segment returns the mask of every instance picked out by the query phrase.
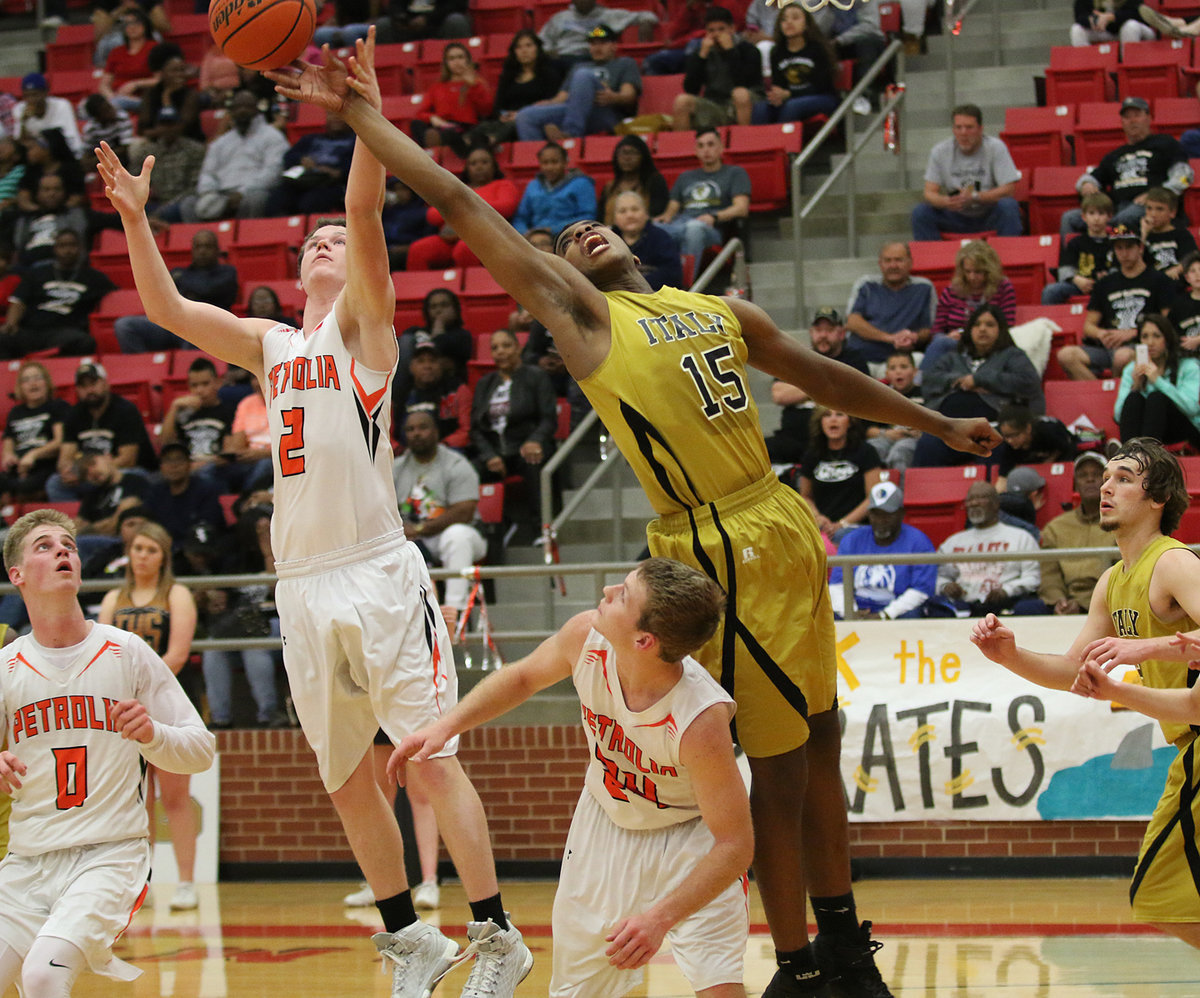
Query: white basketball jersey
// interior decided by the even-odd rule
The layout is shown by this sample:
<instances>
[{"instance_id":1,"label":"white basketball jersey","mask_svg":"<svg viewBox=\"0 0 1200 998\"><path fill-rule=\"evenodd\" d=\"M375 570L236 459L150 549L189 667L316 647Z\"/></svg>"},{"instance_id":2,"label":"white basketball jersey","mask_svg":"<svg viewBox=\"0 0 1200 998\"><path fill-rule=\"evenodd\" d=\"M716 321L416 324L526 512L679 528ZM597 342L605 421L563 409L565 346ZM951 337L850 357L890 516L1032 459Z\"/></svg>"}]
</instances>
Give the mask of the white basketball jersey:
<instances>
[{"instance_id":1,"label":"white basketball jersey","mask_svg":"<svg viewBox=\"0 0 1200 998\"><path fill-rule=\"evenodd\" d=\"M176 747L185 746L185 753L212 756L211 737L168 668L138 636L107 625L94 624L87 638L71 648L44 648L27 634L4 649L0 661L0 711L9 751L28 767L20 789L14 793L10 824L10 852L28 857L59 849L146 836L149 830L144 800L145 746L116 733L107 712L110 704L137 697L165 738L164 725L193 729L171 734ZM205 764L189 766L189 771L205 768Z\"/></svg>"},{"instance_id":2,"label":"white basketball jersey","mask_svg":"<svg viewBox=\"0 0 1200 998\"><path fill-rule=\"evenodd\" d=\"M685 656L683 674L674 688L651 707L639 712L628 710L617 673L616 656L612 646L593 628L573 669L573 680L581 702L582 718L589 744L590 758L584 785L616 825L628 829L654 829L684 822L700 816L689 774L679 761L679 744L685 730L702 711L717 703L733 704L733 700L696 660Z\"/></svg>"},{"instance_id":3,"label":"white basketball jersey","mask_svg":"<svg viewBox=\"0 0 1200 998\"><path fill-rule=\"evenodd\" d=\"M306 340L302 331L280 324L268 331L263 340L265 382L262 387L267 401L274 470L274 499L277 515L272 518L272 547L278 561L291 561L325 555L402 529L391 473L393 458L390 439L392 371L373 372L353 358L344 345L333 309Z\"/></svg>"}]
</instances>

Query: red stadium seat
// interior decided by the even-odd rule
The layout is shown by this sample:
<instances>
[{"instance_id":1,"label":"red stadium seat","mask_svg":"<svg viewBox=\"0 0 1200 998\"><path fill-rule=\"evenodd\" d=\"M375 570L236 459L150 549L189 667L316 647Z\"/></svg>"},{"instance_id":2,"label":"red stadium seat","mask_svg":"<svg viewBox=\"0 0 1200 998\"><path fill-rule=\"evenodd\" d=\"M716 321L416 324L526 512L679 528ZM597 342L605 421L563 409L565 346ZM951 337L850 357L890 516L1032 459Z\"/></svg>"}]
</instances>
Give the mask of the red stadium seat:
<instances>
[{"instance_id":1,"label":"red stadium seat","mask_svg":"<svg viewBox=\"0 0 1200 998\"><path fill-rule=\"evenodd\" d=\"M170 226L166 235L166 245L161 253L169 269L188 266L191 261L191 249L192 241L197 232L204 230L216 232L220 252L227 254L233 244L236 223L232 219L211 223L175 223Z\"/></svg>"},{"instance_id":2,"label":"red stadium seat","mask_svg":"<svg viewBox=\"0 0 1200 998\"><path fill-rule=\"evenodd\" d=\"M1059 237L1055 235L1038 235L1040 236L990 237L988 242L999 256L1006 275L1015 287L1018 304L1034 304L1040 302L1042 292L1052 271L1057 265L1059 253Z\"/></svg>"},{"instance_id":3,"label":"red stadium seat","mask_svg":"<svg viewBox=\"0 0 1200 998\"><path fill-rule=\"evenodd\" d=\"M798 154L801 148L802 130L795 122L762 125L730 126L724 160L728 163L742 166L750 176L752 188L751 210L773 211L785 207L789 199L789 154Z\"/></svg>"},{"instance_id":4,"label":"red stadium seat","mask_svg":"<svg viewBox=\"0 0 1200 998\"><path fill-rule=\"evenodd\" d=\"M311 104L299 103L294 107L294 117L286 124L286 132L289 143L293 144L306 135L319 133L324 131L326 122L326 113L324 109Z\"/></svg>"},{"instance_id":5,"label":"red stadium seat","mask_svg":"<svg viewBox=\"0 0 1200 998\"><path fill-rule=\"evenodd\" d=\"M80 69L57 71L46 74L50 95L70 100L73 105L77 105L92 94L98 92L99 70Z\"/></svg>"},{"instance_id":6,"label":"red stadium seat","mask_svg":"<svg viewBox=\"0 0 1200 998\"><path fill-rule=\"evenodd\" d=\"M481 484L477 512L481 522L487 524L503 524L504 500L504 483L500 482Z\"/></svg>"},{"instance_id":7,"label":"red stadium seat","mask_svg":"<svg viewBox=\"0 0 1200 998\"><path fill-rule=\"evenodd\" d=\"M1042 507L1036 511L1036 525L1042 529L1049 521L1075 504L1073 477L1074 467L1072 462L1064 461L1027 465L1039 474L1046 483L1045 490L1045 501Z\"/></svg>"},{"instance_id":8,"label":"red stadium seat","mask_svg":"<svg viewBox=\"0 0 1200 998\"><path fill-rule=\"evenodd\" d=\"M518 31L531 26L532 21L525 4L519 0L472 0L470 7L472 28L482 36L506 36L509 40Z\"/></svg>"},{"instance_id":9,"label":"red stadium seat","mask_svg":"<svg viewBox=\"0 0 1200 998\"><path fill-rule=\"evenodd\" d=\"M490 334L497 329L506 327L509 314L515 307L515 302L485 267L476 266L464 268L461 296L464 326L477 334Z\"/></svg>"},{"instance_id":10,"label":"red stadium seat","mask_svg":"<svg viewBox=\"0 0 1200 998\"><path fill-rule=\"evenodd\" d=\"M1069 427L1089 425L1104 432L1109 439L1119 439L1119 430L1113 413L1119 382L1111 379L1084 381L1049 381L1045 383L1046 413L1059 419Z\"/></svg>"},{"instance_id":11,"label":"red stadium seat","mask_svg":"<svg viewBox=\"0 0 1200 998\"><path fill-rule=\"evenodd\" d=\"M95 36L95 29L92 24L64 24L58 28L54 41L45 46L45 68L47 73L88 70L93 68L93 52Z\"/></svg>"},{"instance_id":12,"label":"red stadium seat","mask_svg":"<svg viewBox=\"0 0 1200 998\"><path fill-rule=\"evenodd\" d=\"M207 13L194 14L176 14L171 17L171 30L164 40L176 44L182 49L187 62L197 65L202 62L206 53L213 45Z\"/></svg>"},{"instance_id":13,"label":"red stadium seat","mask_svg":"<svg viewBox=\"0 0 1200 998\"><path fill-rule=\"evenodd\" d=\"M130 354L102 354L100 360L108 375L109 382L113 390L137 404L144 421L148 423L158 422L162 417L161 390L170 375L172 359L170 351L158 351L150 353Z\"/></svg>"},{"instance_id":14,"label":"red stadium seat","mask_svg":"<svg viewBox=\"0 0 1200 998\"><path fill-rule=\"evenodd\" d=\"M380 86L381 94L392 95L413 93L413 73L418 56L415 46L400 44L388 44L376 47L375 60L376 75Z\"/></svg>"},{"instance_id":15,"label":"red stadium seat","mask_svg":"<svg viewBox=\"0 0 1200 998\"><path fill-rule=\"evenodd\" d=\"M953 275L956 256L961 246L974 239L970 236L960 236L952 241L914 241L909 243L909 248L912 259L912 270L913 274L925 277L931 281L938 290L948 284Z\"/></svg>"},{"instance_id":16,"label":"red stadium seat","mask_svg":"<svg viewBox=\"0 0 1200 998\"><path fill-rule=\"evenodd\" d=\"M1116 43L1103 43L1087 47L1056 46L1051 49L1051 60L1046 72L1046 99L1048 104L1064 104L1105 99L1112 100L1116 98L1114 78L1118 63L1118 47Z\"/></svg>"},{"instance_id":17,"label":"red stadium seat","mask_svg":"<svg viewBox=\"0 0 1200 998\"><path fill-rule=\"evenodd\" d=\"M638 103L638 114L650 114L654 113L671 114L675 97L683 91L683 73L657 76L646 76L642 78L642 93Z\"/></svg>"},{"instance_id":18,"label":"red stadium seat","mask_svg":"<svg viewBox=\"0 0 1200 998\"><path fill-rule=\"evenodd\" d=\"M89 317L89 331L101 352L119 353L120 349L115 337L114 326L116 319L125 316L141 316L146 314L137 290L120 288L105 295Z\"/></svg>"},{"instance_id":19,"label":"red stadium seat","mask_svg":"<svg viewBox=\"0 0 1200 998\"><path fill-rule=\"evenodd\" d=\"M1149 41L1124 44L1117 70L1117 88L1119 97L1138 96L1146 98L1167 97L1178 97L1182 95L1182 70L1191 60L1191 39L1167 39L1159 41Z\"/></svg>"},{"instance_id":20,"label":"red stadium seat","mask_svg":"<svg viewBox=\"0 0 1200 998\"><path fill-rule=\"evenodd\" d=\"M1073 163L1073 151L1068 139L1075 124L1075 107L1071 105L1056 105L1047 107L1029 107L1007 108L1005 119L1005 127L999 136L1008 148L1016 166L1024 172L1038 166L1061 166Z\"/></svg>"},{"instance_id":21,"label":"red stadium seat","mask_svg":"<svg viewBox=\"0 0 1200 998\"><path fill-rule=\"evenodd\" d=\"M1053 234L1059 231L1062 213L1079 206L1079 196L1074 185L1082 171L1076 167L1038 167L1033 172L1029 194L1029 211L1030 231L1034 234Z\"/></svg>"},{"instance_id":22,"label":"red stadium seat","mask_svg":"<svg viewBox=\"0 0 1200 998\"><path fill-rule=\"evenodd\" d=\"M409 95L395 95L383 96L381 111L388 121L407 132L411 132L411 122L415 120L424 104L425 98L424 93L416 93Z\"/></svg>"},{"instance_id":23,"label":"red stadium seat","mask_svg":"<svg viewBox=\"0 0 1200 998\"><path fill-rule=\"evenodd\" d=\"M923 531L937 547L950 535L963 528L965 521L963 503L971 483L988 481L988 469L981 464L947 468L909 468L905 473L904 485L905 505L905 522Z\"/></svg>"},{"instance_id":24,"label":"red stadium seat","mask_svg":"<svg viewBox=\"0 0 1200 998\"><path fill-rule=\"evenodd\" d=\"M1078 105L1075 132L1076 164L1081 167L1095 166L1108 152L1125 143L1124 133L1120 125L1119 104L1107 102L1085 102Z\"/></svg>"},{"instance_id":25,"label":"red stadium seat","mask_svg":"<svg viewBox=\"0 0 1200 998\"><path fill-rule=\"evenodd\" d=\"M1195 97L1160 97L1153 102L1154 131L1169 134L1176 138L1180 137L1184 131L1194 128L1200 128L1200 104Z\"/></svg>"},{"instance_id":26,"label":"red stadium seat","mask_svg":"<svg viewBox=\"0 0 1200 998\"><path fill-rule=\"evenodd\" d=\"M431 271L411 271L393 272L392 276L397 298L395 322L397 334L411 326L424 324L422 307L425 296L431 291L437 289L447 289L459 295L462 289L462 277L460 271L453 269Z\"/></svg>"}]
</instances>

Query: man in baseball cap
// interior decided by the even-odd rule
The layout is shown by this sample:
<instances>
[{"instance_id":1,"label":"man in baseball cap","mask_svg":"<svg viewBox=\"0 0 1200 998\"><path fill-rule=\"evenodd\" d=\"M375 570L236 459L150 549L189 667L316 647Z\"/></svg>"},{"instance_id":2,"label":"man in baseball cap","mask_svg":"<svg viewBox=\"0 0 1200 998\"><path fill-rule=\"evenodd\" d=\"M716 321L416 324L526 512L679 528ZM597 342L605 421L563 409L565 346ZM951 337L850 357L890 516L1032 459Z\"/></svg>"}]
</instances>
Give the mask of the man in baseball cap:
<instances>
[{"instance_id":1,"label":"man in baseball cap","mask_svg":"<svg viewBox=\"0 0 1200 998\"><path fill-rule=\"evenodd\" d=\"M19 130L18 139L36 138L51 130L59 130L74 156L79 159L84 150L71 101L61 97L50 96L47 78L41 72L30 72L21 79L21 100L13 107L13 120Z\"/></svg>"},{"instance_id":2,"label":"man in baseball cap","mask_svg":"<svg viewBox=\"0 0 1200 998\"><path fill-rule=\"evenodd\" d=\"M1039 596L1047 605L1049 611L1059 615L1086 614L1097 580L1117 558L1115 534L1101 528L1099 507L1101 483L1107 463L1103 454L1088 450L1074 460L1073 485L1077 499L1073 508L1053 518L1042 531L1042 547L1048 549L1063 549L1062 557L1054 561L1043 562ZM1112 547L1113 557L1076 557L1068 549Z\"/></svg>"}]
</instances>

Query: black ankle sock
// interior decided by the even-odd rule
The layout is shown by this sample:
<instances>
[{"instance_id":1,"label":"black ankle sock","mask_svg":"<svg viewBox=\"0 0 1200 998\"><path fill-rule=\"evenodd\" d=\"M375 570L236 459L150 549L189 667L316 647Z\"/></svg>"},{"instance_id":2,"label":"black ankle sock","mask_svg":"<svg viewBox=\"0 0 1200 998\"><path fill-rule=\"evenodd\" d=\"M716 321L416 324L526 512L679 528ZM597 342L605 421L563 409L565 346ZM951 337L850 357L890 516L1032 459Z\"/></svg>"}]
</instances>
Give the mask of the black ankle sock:
<instances>
[{"instance_id":1,"label":"black ankle sock","mask_svg":"<svg viewBox=\"0 0 1200 998\"><path fill-rule=\"evenodd\" d=\"M801 983L814 982L820 979L820 973L811 944L798 950L785 952L776 950L776 960L779 967L783 972Z\"/></svg>"},{"instance_id":2,"label":"black ankle sock","mask_svg":"<svg viewBox=\"0 0 1200 998\"><path fill-rule=\"evenodd\" d=\"M853 935L858 933L859 926L853 892L839 896L829 897L811 897L811 902L819 933L829 935Z\"/></svg>"},{"instance_id":3,"label":"black ankle sock","mask_svg":"<svg viewBox=\"0 0 1200 998\"><path fill-rule=\"evenodd\" d=\"M375 901L376 906L383 920L385 929L388 933L394 933L416 922L418 918L414 906L410 890L407 889L389 898Z\"/></svg>"},{"instance_id":4,"label":"black ankle sock","mask_svg":"<svg viewBox=\"0 0 1200 998\"><path fill-rule=\"evenodd\" d=\"M489 918L499 926L501 930L507 930L509 926L502 903L500 892L478 901L469 902L473 921L486 922Z\"/></svg>"}]
</instances>

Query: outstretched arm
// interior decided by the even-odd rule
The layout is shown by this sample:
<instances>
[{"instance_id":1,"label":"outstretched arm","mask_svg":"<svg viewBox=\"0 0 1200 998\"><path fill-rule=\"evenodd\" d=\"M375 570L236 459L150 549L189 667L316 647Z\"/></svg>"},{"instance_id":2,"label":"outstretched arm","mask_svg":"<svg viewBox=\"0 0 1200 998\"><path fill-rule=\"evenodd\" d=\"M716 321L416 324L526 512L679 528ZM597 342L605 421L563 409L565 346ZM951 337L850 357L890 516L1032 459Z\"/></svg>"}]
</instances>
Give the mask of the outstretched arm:
<instances>
[{"instance_id":1,"label":"outstretched arm","mask_svg":"<svg viewBox=\"0 0 1200 998\"><path fill-rule=\"evenodd\" d=\"M134 277L147 318L170 330L206 352L254 373L263 381L262 337L274 323L261 319L240 319L224 309L184 298L179 292L160 254L145 213L154 158L147 157L138 176L130 175L107 143L102 142L96 152L98 170L105 184L107 196L119 215L126 234Z\"/></svg>"},{"instance_id":2,"label":"outstretched arm","mask_svg":"<svg viewBox=\"0 0 1200 998\"><path fill-rule=\"evenodd\" d=\"M955 449L985 457L1000 443L1000 437L985 419L953 419L914 403L889 387L842 363L825 358L814 351L807 350L782 332L762 309L742 299L730 299L729 303L740 323L751 363L762 370L801 389L817 402L880 423L905 425L938 436Z\"/></svg>"},{"instance_id":3,"label":"outstretched arm","mask_svg":"<svg viewBox=\"0 0 1200 998\"><path fill-rule=\"evenodd\" d=\"M1117 702L1147 716L1166 723L1195 724L1200 723L1200 685L1191 688L1173 689L1157 689L1114 680L1105 669L1089 660L1081 666L1071 690L1081 696Z\"/></svg>"},{"instance_id":4,"label":"outstretched arm","mask_svg":"<svg viewBox=\"0 0 1200 998\"><path fill-rule=\"evenodd\" d=\"M324 68L306 64L265 73L282 96L312 103L340 114L381 163L434 208L475 253L504 289L555 333L556 342L570 371L578 378L587 375L608 351L608 305L602 294L565 261L533 248L505 219L459 179L435 164L424 150L383 117L365 96L375 86L373 68L358 58L351 60L352 77L330 69L338 61L330 57Z\"/></svg>"}]
</instances>

